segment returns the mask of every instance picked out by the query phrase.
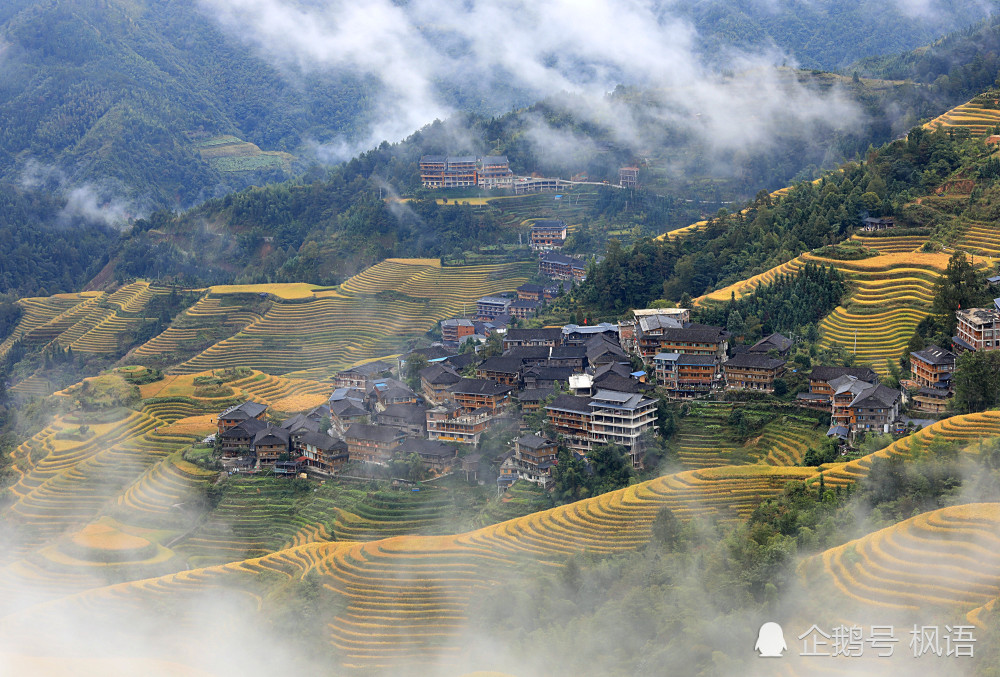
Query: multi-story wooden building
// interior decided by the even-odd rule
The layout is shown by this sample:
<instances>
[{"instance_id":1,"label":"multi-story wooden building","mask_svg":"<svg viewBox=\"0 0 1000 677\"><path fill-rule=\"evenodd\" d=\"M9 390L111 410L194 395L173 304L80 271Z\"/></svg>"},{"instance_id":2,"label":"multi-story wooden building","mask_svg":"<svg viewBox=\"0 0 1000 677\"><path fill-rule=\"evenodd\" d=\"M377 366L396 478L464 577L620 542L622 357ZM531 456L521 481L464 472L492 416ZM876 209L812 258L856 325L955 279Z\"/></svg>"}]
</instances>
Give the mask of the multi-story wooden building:
<instances>
[{"instance_id":1,"label":"multi-story wooden building","mask_svg":"<svg viewBox=\"0 0 1000 677\"><path fill-rule=\"evenodd\" d=\"M898 418L901 401L901 392L879 384L862 381L853 376L845 375L828 382L833 391L831 416L832 424L829 434L851 439L864 432L887 433L894 421Z\"/></svg>"},{"instance_id":2,"label":"multi-story wooden building","mask_svg":"<svg viewBox=\"0 0 1000 677\"><path fill-rule=\"evenodd\" d=\"M711 355L720 367L727 357L729 334L721 327L691 323L686 323L682 327L662 326L662 321L650 334L641 329L641 322L637 338L640 354L647 363L659 352L669 353L673 352L689 355Z\"/></svg>"},{"instance_id":3,"label":"multi-story wooden building","mask_svg":"<svg viewBox=\"0 0 1000 677\"><path fill-rule=\"evenodd\" d=\"M755 353L742 353L732 357L723 364L726 385L726 389L743 389L773 392L775 379L779 378L784 372L785 366L784 360L769 357L765 354Z\"/></svg>"},{"instance_id":4,"label":"multi-story wooden building","mask_svg":"<svg viewBox=\"0 0 1000 677\"><path fill-rule=\"evenodd\" d=\"M529 283L525 283L516 289L517 296L519 300L538 301L543 302L554 299L558 296L558 287L544 287L540 285Z\"/></svg>"},{"instance_id":5,"label":"multi-story wooden building","mask_svg":"<svg viewBox=\"0 0 1000 677\"><path fill-rule=\"evenodd\" d=\"M334 375L333 381L335 388L355 388L366 392L375 380L391 372L392 364L381 360L349 368L341 371Z\"/></svg>"},{"instance_id":6,"label":"multi-story wooden building","mask_svg":"<svg viewBox=\"0 0 1000 677\"><path fill-rule=\"evenodd\" d=\"M658 384L669 391L676 391L678 388L678 380L679 372L677 362L680 357L680 353L661 353L656 354L653 359L654 373Z\"/></svg>"},{"instance_id":7,"label":"multi-story wooden building","mask_svg":"<svg viewBox=\"0 0 1000 677\"><path fill-rule=\"evenodd\" d=\"M819 365L813 368L809 377L809 392L798 395L799 402L805 406L825 409L831 407L834 391L831 382L844 376L850 376L864 382L874 384L878 384L878 375L868 367L850 367L828 366Z\"/></svg>"},{"instance_id":8,"label":"multi-story wooden building","mask_svg":"<svg viewBox=\"0 0 1000 677\"><path fill-rule=\"evenodd\" d=\"M376 415L377 425L393 427L401 431L404 435L418 437L422 437L426 431L426 406L419 404L408 403L404 404L392 404Z\"/></svg>"},{"instance_id":9,"label":"multi-story wooden building","mask_svg":"<svg viewBox=\"0 0 1000 677\"><path fill-rule=\"evenodd\" d=\"M511 316L520 319L527 319L535 316L542 307L542 303L538 301L525 300L519 299L512 302L509 308L509 312Z\"/></svg>"},{"instance_id":10,"label":"multi-story wooden building","mask_svg":"<svg viewBox=\"0 0 1000 677\"><path fill-rule=\"evenodd\" d=\"M536 329L509 329L503 339L503 349L507 351L513 348L530 347L554 347L562 344L563 337L562 328L538 328Z\"/></svg>"},{"instance_id":11,"label":"multi-story wooden building","mask_svg":"<svg viewBox=\"0 0 1000 677\"><path fill-rule=\"evenodd\" d=\"M955 313L958 321L957 334L953 339L953 343L958 351L987 351L1000 350L1000 299L997 299L995 308L983 308L961 309Z\"/></svg>"},{"instance_id":12,"label":"multi-story wooden building","mask_svg":"<svg viewBox=\"0 0 1000 677\"><path fill-rule=\"evenodd\" d=\"M229 408L219 415L218 420L218 433L221 435L224 431L250 419L255 419L259 421L265 421L267 409L267 405L262 404L251 401L247 401L239 405Z\"/></svg>"},{"instance_id":13,"label":"multi-story wooden building","mask_svg":"<svg viewBox=\"0 0 1000 677\"><path fill-rule=\"evenodd\" d=\"M522 479L546 487L552 482L552 470L556 463L557 444L535 434L527 434L515 440L513 454L505 459L501 465L499 484L508 486L518 479Z\"/></svg>"},{"instance_id":14,"label":"multi-story wooden building","mask_svg":"<svg viewBox=\"0 0 1000 677\"><path fill-rule=\"evenodd\" d=\"M493 411L485 407L466 412L459 406L448 406L442 405L428 410L426 415L427 439L466 444L478 444L483 433L487 431L495 417Z\"/></svg>"},{"instance_id":15,"label":"multi-story wooden building","mask_svg":"<svg viewBox=\"0 0 1000 677\"><path fill-rule=\"evenodd\" d=\"M950 390L951 386L952 374L955 368L956 358L955 354L935 345L931 345L924 349L910 353L911 372L915 381L922 387Z\"/></svg>"},{"instance_id":16,"label":"multi-story wooden building","mask_svg":"<svg viewBox=\"0 0 1000 677\"><path fill-rule=\"evenodd\" d=\"M449 388L461 381L462 377L451 367L441 364L434 364L420 371L421 385L422 394L427 401L435 405L443 402L451 397Z\"/></svg>"},{"instance_id":17,"label":"multi-story wooden building","mask_svg":"<svg viewBox=\"0 0 1000 677\"><path fill-rule=\"evenodd\" d=\"M411 437L404 440L396 450L396 454L403 459L413 454L417 454L425 468L431 471L440 473L448 470L457 463L457 448L442 441Z\"/></svg>"},{"instance_id":18,"label":"multi-story wooden building","mask_svg":"<svg viewBox=\"0 0 1000 677\"><path fill-rule=\"evenodd\" d=\"M384 465L391 460L393 452L405 436L401 431L395 428L361 423L354 423L346 432L344 437L351 460Z\"/></svg>"},{"instance_id":19,"label":"multi-story wooden building","mask_svg":"<svg viewBox=\"0 0 1000 677\"><path fill-rule=\"evenodd\" d=\"M721 369L716 356L676 353L678 356L676 360L677 370L677 389L671 393L674 397L685 398L700 397L707 394L719 385L721 377Z\"/></svg>"},{"instance_id":20,"label":"multi-story wooden building","mask_svg":"<svg viewBox=\"0 0 1000 677\"><path fill-rule=\"evenodd\" d=\"M953 394L951 390L931 387L921 387L912 397L913 408L920 411L937 414L946 413L948 401Z\"/></svg>"},{"instance_id":21,"label":"multi-story wooden building","mask_svg":"<svg viewBox=\"0 0 1000 677\"><path fill-rule=\"evenodd\" d=\"M224 458L234 458L249 454L255 435L267 427L267 422L254 418L249 418L223 431L219 436L221 450Z\"/></svg>"},{"instance_id":22,"label":"multi-story wooden building","mask_svg":"<svg viewBox=\"0 0 1000 677\"><path fill-rule=\"evenodd\" d=\"M300 454L305 457L305 464L309 467L314 468L323 472L333 474L340 470L349 460L349 453L347 444L343 441L318 432L313 432L303 435L300 441Z\"/></svg>"},{"instance_id":23,"label":"multi-story wooden building","mask_svg":"<svg viewBox=\"0 0 1000 677\"><path fill-rule=\"evenodd\" d=\"M628 448L634 467L640 467L642 452L639 440L644 431L652 429L655 423L656 400L646 397L640 393L625 393L599 389L592 397L579 397L571 395L561 395L545 406L549 423L569 448L585 453L596 445L617 444Z\"/></svg>"},{"instance_id":24,"label":"multi-story wooden building","mask_svg":"<svg viewBox=\"0 0 1000 677\"><path fill-rule=\"evenodd\" d=\"M561 437L563 441L568 447L585 452L592 447L591 435L592 411L589 398L565 394L557 397L550 403L545 405L547 419L554 432Z\"/></svg>"},{"instance_id":25,"label":"multi-story wooden building","mask_svg":"<svg viewBox=\"0 0 1000 677\"><path fill-rule=\"evenodd\" d=\"M508 385L504 385L490 380L464 378L450 388L452 399L464 412L472 412L484 408L493 413L500 411L509 403L510 395L514 388Z\"/></svg>"},{"instance_id":26,"label":"multi-story wooden building","mask_svg":"<svg viewBox=\"0 0 1000 677\"><path fill-rule=\"evenodd\" d=\"M554 219L541 219L534 222L531 228L530 235L530 244L531 248L537 251L546 251L561 248L565 242L567 235L567 227L565 221Z\"/></svg>"},{"instance_id":27,"label":"multi-story wooden building","mask_svg":"<svg viewBox=\"0 0 1000 677\"><path fill-rule=\"evenodd\" d=\"M250 450L256 455L258 469L271 466L282 456L290 454L291 448L289 431L278 427L269 426L255 434Z\"/></svg>"},{"instance_id":28,"label":"multi-story wooden building","mask_svg":"<svg viewBox=\"0 0 1000 677\"><path fill-rule=\"evenodd\" d=\"M517 388L520 384L523 362L521 358L516 356L495 356L487 359L476 368L476 377L481 380L492 381Z\"/></svg>"},{"instance_id":29,"label":"multi-story wooden building","mask_svg":"<svg viewBox=\"0 0 1000 677\"><path fill-rule=\"evenodd\" d=\"M541 273L555 279L582 281L586 278L586 263L582 260L553 251L546 251L541 254L539 260L539 268Z\"/></svg>"}]
</instances>

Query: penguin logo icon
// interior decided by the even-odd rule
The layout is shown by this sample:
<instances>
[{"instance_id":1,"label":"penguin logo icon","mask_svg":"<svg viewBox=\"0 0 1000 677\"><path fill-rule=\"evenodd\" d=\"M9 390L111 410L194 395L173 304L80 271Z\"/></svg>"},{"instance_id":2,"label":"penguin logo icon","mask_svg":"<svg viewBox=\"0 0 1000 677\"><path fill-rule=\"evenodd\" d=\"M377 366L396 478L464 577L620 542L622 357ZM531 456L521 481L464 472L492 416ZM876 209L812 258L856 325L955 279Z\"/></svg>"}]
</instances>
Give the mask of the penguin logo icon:
<instances>
[{"instance_id":1,"label":"penguin logo icon","mask_svg":"<svg viewBox=\"0 0 1000 677\"><path fill-rule=\"evenodd\" d=\"M760 657L782 657L782 652L787 650L787 646L783 634L782 628L778 623L772 622L766 622L760 628L757 641L754 648L758 652Z\"/></svg>"}]
</instances>

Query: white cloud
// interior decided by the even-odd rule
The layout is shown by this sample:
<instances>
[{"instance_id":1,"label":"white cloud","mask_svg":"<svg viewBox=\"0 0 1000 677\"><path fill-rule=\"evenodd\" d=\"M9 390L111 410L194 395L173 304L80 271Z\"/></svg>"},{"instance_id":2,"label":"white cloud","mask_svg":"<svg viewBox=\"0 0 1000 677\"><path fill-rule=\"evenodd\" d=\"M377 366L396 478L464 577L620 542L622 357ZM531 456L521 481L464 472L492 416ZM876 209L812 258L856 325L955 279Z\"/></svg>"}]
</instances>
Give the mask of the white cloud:
<instances>
[{"instance_id":1,"label":"white cloud","mask_svg":"<svg viewBox=\"0 0 1000 677\"><path fill-rule=\"evenodd\" d=\"M588 103L585 113L606 122L620 138L634 140L636 127L621 107L602 99L618 83L636 84L661 93L654 115L704 135L716 146L764 143L776 123L812 124L821 120L847 126L859 118L854 106L836 92L814 92L778 75L774 66L790 59L780 52L732 55L732 69L741 73L738 79L725 78L703 66L695 52L696 31L655 1L633 0L468 0L458 3L435 0L374 0L361 4L341 0L306 2L291 0L201 0L201 5L225 27L279 63L294 65L306 72L318 69L343 69L378 78L376 121L360 145L340 139L325 139L317 148L338 159L386 140L398 140L428 122L451 114L447 93L476 91L483 99L496 89L516 89L536 100L562 91L583 95Z\"/></svg>"}]
</instances>

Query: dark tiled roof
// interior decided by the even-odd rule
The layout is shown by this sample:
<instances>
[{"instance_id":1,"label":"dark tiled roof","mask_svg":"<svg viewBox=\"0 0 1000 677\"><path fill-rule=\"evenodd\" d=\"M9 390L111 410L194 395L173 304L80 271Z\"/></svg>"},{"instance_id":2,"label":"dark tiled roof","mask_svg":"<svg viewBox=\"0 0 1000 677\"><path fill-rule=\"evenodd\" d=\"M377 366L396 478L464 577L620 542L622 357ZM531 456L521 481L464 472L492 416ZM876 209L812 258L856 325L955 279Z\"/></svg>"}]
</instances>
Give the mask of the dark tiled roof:
<instances>
[{"instance_id":1,"label":"dark tiled roof","mask_svg":"<svg viewBox=\"0 0 1000 677\"><path fill-rule=\"evenodd\" d=\"M761 353L751 353L749 352L736 355L729 359L724 365L725 367L740 368L753 368L773 370L785 365L785 360L770 358L765 354Z\"/></svg>"},{"instance_id":2,"label":"dark tiled roof","mask_svg":"<svg viewBox=\"0 0 1000 677\"><path fill-rule=\"evenodd\" d=\"M346 450L346 443L342 441L325 434L317 432L309 432L302 436L301 443L312 446L324 451L331 451L341 449Z\"/></svg>"},{"instance_id":3,"label":"dark tiled roof","mask_svg":"<svg viewBox=\"0 0 1000 677\"><path fill-rule=\"evenodd\" d=\"M683 354L683 353L678 356L677 364L685 366L701 366L714 365L716 360L715 355L699 355Z\"/></svg>"},{"instance_id":4,"label":"dark tiled roof","mask_svg":"<svg viewBox=\"0 0 1000 677\"><path fill-rule=\"evenodd\" d=\"M353 439L378 442L390 442L400 437L401 433L396 429L391 427L374 425L359 423L353 423L345 434L345 439Z\"/></svg>"},{"instance_id":5,"label":"dark tiled roof","mask_svg":"<svg viewBox=\"0 0 1000 677\"><path fill-rule=\"evenodd\" d=\"M281 428L269 426L255 434L253 441L254 446L283 444L287 445L291 436L288 431Z\"/></svg>"},{"instance_id":6,"label":"dark tiled roof","mask_svg":"<svg viewBox=\"0 0 1000 677\"><path fill-rule=\"evenodd\" d=\"M529 293L539 294L543 292L544 288L540 285L530 283L526 283L518 287L517 286L517 291Z\"/></svg>"},{"instance_id":7,"label":"dark tiled roof","mask_svg":"<svg viewBox=\"0 0 1000 677\"><path fill-rule=\"evenodd\" d=\"M222 438L232 438L253 436L258 432L268 427L267 423L257 419L251 418L244 421L222 432Z\"/></svg>"},{"instance_id":8,"label":"dark tiled roof","mask_svg":"<svg viewBox=\"0 0 1000 677\"><path fill-rule=\"evenodd\" d=\"M524 377L533 376L537 379L546 380L568 381L570 377L574 372L571 367L533 366L531 367L526 367L524 373Z\"/></svg>"},{"instance_id":9,"label":"dark tiled roof","mask_svg":"<svg viewBox=\"0 0 1000 677\"><path fill-rule=\"evenodd\" d=\"M640 382L630 377L624 377L612 372L607 372L601 376L594 379L593 386L601 389L625 393L637 393L641 391L641 386Z\"/></svg>"},{"instance_id":10,"label":"dark tiled roof","mask_svg":"<svg viewBox=\"0 0 1000 677\"><path fill-rule=\"evenodd\" d=\"M584 397L579 397L567 394L559 395L551 404L546 406L546 409L551 409L564 410L589 414L591 413L590 398Z\"/></svg>"},{"instance_id":11,"label":"dark tiled roof","mask_svg":"<svg viewBox=\"0 0 1000 677\"><path fill-rule=\"evenodd\" d=\"M750 348L750 352L762 352L766 353L770 350L776 350L782 353L790 349L792 345L792 341L779 333L773 333L757 342Z\"/></svg>"},{"instance_id":12,"label":"dark tiled roof","mask_svg":"<svg viewBox=\"0 0 1000 677\"><path fill-rule=\"evenodd\" d=\"M385 409L376 416L381 424L384 419L400 419L408 423L415 424L423 424L426 419L426 408L418 404L406 404L399 403L388 405Z\"/></svg>"},{"instance_id":13,"label":"dark tiled roof","mask_svg":"<svg viewBox=\"0 0 1000 677\"><path fill-rule=\"evenodd\" d=\"M505 351L503 357L519 358L522 362L536 361L548 359L551 349L547 346L516 346Z\"/></svg>"},{"instance_id":14,"label":"dark tiled roof","mask_svg":"<svg viewBox=\"0 0 1000 677\"><path fill-rule=\"evenodd\" d=\"M708 325L702 325L693 323L681 328L664 328L662 334L662 340L671 341L709 343L715 343L728 338L729 334L725 330L720 327Z\"/></svg>"},{"instance_id":15,"label":"dark tiled roof","mask_svg":"<svg viewBox=\"0 0 1000 677\"><path fill-rule=\"evenodd\" d=\"M575 346L557 346L553 348L549 359L565 359L584 358L587 354L587 350L586 346L580 345Z\"/></svg>"},{"instance_id":16,"label":"dark tiled roof","mask_svg":"<svg viewBox=\"0 0 1000 677\"><path fill-rule=\"evenodd\" d=\"M511 374L519 373L523 364L521 358L514 356L495 356L489 358L477 367L478 370Z\"/></svg>"},{"instance_id":17,"label":"dark tiled roof","mask_svg":"<svg viewBox=\"0 0 1000 677\"><path fill-rule=\"evenodd\" d=\"M468 366L477 362L478 358L475 353L470 351L470 352L465 353L449 357L445 359L444 363L450 365L457 370L461 370Z\"/></svg>"},{"instance_id":18,"label":"dark tiled roof","mask_svg":"<svg viewBox=\"0 0 1000 677\"><path fill-rule=\"evenodd\" d=\"M554 388L526 388L518 393L517 398L522 402L542 402L550 396L554 392Z\"/></svg>"},{"instance_id":19,"label":"dark tiled roof","mask_svg":"<svg viewBox=\"0 0 1000 677\"><path fill-rule=\"evenodd\" d=\"M853 400L850 404L851 407L873 408L886 407L891 407L901 396L900 391L880 385L876 385L866 389Z\"/></svg>"},{"instance_id":20,"label":"dark tiled roof","mask_svg":"<svg viewBox=\"0 0 1000 677\"><path fill-rule=\"evenodd\" d=\"M510 329L504 337L504 342L547 341L555 341L558 345L562 340L562 328L538 328L536 329Z\"/></svg>"},{"instance_id":21,"label":"dark tiled roof","mask_svg":"<svg viewBox=\"0 0 1000 677\"><path fill-rule=\"evenodd\" d=\"M332 414L340 418L349 417L362 416L367 415L367 411L359 406L354 400L349 400L345 399L336 401L331 404L331 410Z\"/></svg>"},{"instance_id":22,"label":"dark tiled roof","mask_svg":"<svg viewBox=\"0 0 1000 677\"><path fill-rule=\"evenodd\" d=\"M564 221L556 219L537 219L532 226L532 230L561 229L566 227L567 225Z\"/></svg>"},{"instance_id":23,"label":"dark tiled roof","mask_svg":"<svg viewBox=\"0 0 1000 677\"><path fill-rule=\"evenodd\" d=\"M420 376L430 384L435 385L450 385L458 382L461 378L453 368L439 364L434 364L420 371Z\"/></svg>"},{"instance_id":24,"label":"dark tiled roof","mask_svg":"<svg viewBox=\"0 0 1000 677\"><path fill-rule=\"evenodd\" d=\"M911 357L914 357L923 362L934 365L943 365L954 364L956 359L955 355L949 351L935 345L931 345L920 351L910 353Z\"/></svg>"},{"instance_id":25,"label":"dark tiled roof","mask_svg":"<svg viewBox=\"0 0 1000 677\"><path fill-rule=\"evenodd\" d=\"M436 345L427 347L415 349L409 354L420 354L425 356L429 360L434 360L450 356L456 354L455 350L448 349L439 345Z\"/></svg>"},{"instance_id":26,"label":"dark tiled roof","mask_svg":"<svg viewBox=\"0 0 1000 677\"><path fill-rule=\"evenodd\" d=\"M226 420L240 420L250 418L255 418L267 410L267 405L261 404L252 401L248 401L231 408L223 413L220 418Z\"/></svg>"},{"instance_id":27,"label":"dark tiled roof","mask_svg":"<svg viewBox=\"0 0 1000 677\"><path fill-rule=\"evenodd\" d=\"M457 453L455 448L443 442L436 440L430 440L423 438L419 438L407 437L396 450L396 453L404 456L415 453L424 458L451 458L456 457Z\"/></svg>"},{"instance_id":28,"label":"dark tiled roof","mask_svg":"<svg viewBox=\"0 0 1000 677\"><path fill-rule=\"evenodd\" d=\"M533 433L529 433L516 440L516 444L523 447L534 450L537 450L544 447L552 446L554 443Z\"/></svg>"},{"instance_id":29,"label":"dark tiled roof","mask_svg":"<svg viewBox=\"0 0 1000 677\"><path fill-rule=\"evenodd\" d=\"M319 422L312 419L303 414L296 414L296 415L282 422L280 427L290 432L294 432L303 429L315 432L319 430Z\"/></svg>"},{"instance_id":30,"label":"dark tiled roof","mask_svg":"<svg viewBox=\"0 0 1000 677\"><path fill-rule=\"evenodd\" d=\"M452 393L461 394L494 395L502 395L511 392L513 389L509 386L502 385L491 380L463 378L459 383L449 389Z\"/></svg>"}]
</instances>

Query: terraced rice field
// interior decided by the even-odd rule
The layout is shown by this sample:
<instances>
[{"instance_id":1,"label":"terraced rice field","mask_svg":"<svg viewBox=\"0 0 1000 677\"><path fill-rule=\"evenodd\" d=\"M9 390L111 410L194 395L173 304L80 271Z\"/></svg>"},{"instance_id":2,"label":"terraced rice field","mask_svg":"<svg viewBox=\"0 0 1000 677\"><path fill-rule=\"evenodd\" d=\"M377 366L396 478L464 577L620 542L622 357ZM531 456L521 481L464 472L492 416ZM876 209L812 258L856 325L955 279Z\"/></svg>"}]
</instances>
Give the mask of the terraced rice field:
<instances>
[{"instance_id":1,"label":"terraced rice field","mask_svg":"<svg viewBox=\"0 0 1000 677\"><path fill-rule=\"evenodd\" d=\"M168 289L154 287L142 280L123 287L112 293L85 292L80 294L54 296L47 299L24 299L20 302L25 309L25 314L15 331L0 347L0 355L7 352L15 339L39 349L54 343L77 353L116 354L123 352L123 339L132 331L153 320L143 315L150 301L157 296L168 294Z\"/></svg>"},{"instance_id":2,"label":"terraced rice field","mask_svg":"<svg viewBox=\"0 0 1000 677\"><path fill-rule=\"evenodd\" d=\"M973 135L985 135L1000 123L1000 108L997 107L1000 100L1000 94L992 91L985 94L978 95L968 102L948 111L927 123L924 128L933 130L965 128Z\"/></svg>"},{"instance_id":3,"label":"terraced rice field","mask_svg":"<svg viewBox=\"0 0 1000 677\"><path fill-rule=\"evenodd\" d=\"M727 419L733 410L733 404L701 402L692 405L691 413L687 418L681 419L675 442L679 461L686 468L712 468L725 466L749 464L763 464L775 466L794 466L802 463L807 449L820 445L825 430L818 430L813 419L783 415L766 425L758 435L744 443L732 439Z\"/></svg>"},{"instance_id":4,"label":"terraced rice field","mask_svg":"<svg viewBox=\"0 0 1000 677\"><path fill-rule=\"evenodd\" d=\"M163 380L141 386L140 392L144 400L142 411L160 420L171 424L191 418L213 417L232 404L250 399L269 406L276 412L295 412L307 410L324 403L330 394L330 386L313 380L278 377L251 370L246 376L225 383L233 393L220 397L202 397L197 395L198 387L194 380L200 377L212 377L213 371L184 375L167 375ZM199 428L205 424L199 420L197 424Z\"/></svg>"},{"instance_id":5,"label":"terraced rice field","mask_svg":"<svg viewBox=\"0 0 1000 677\"><path fill-rule=\"evenodd\" d=\"M179 374L236 366L249 366L269 373L325 376L360 361L393 353L408 339L420 336L442 319L460 314L483 295L512 290L527 280L533 269L532 262L443 268L434 260L389 259L344 282L339 292L324 292L305 302L275 302L259 321L250 324L234 336L213 345L174 369ZM375 296L383 291L401 295L384 301Z\"/></svg>"},{"instance_id":6,"label":"terraced rice field","mask_svg":"<svg viewBox=\"0 0 1000 677\"><path fill-rule=\"evenodd\" d=\"M729 300L732 293L739 297L748 294L761 285L770 283L780 274L793 274L808 262L834 266L845 275L851 286L850 296L819 324L820 347L831 348L837 344L854 353L856 336L858 363L870 363L877 371L886 372L886 359L895 360L902 354L918 323L927 316L934 296L934 284L946 267L950 254L943 252L929 253L899 251L856 261L843 261L824 258L807 253L761 274L698 298L697 303L721 303Z\"/></svg>"},{"instance_id":7,"label":"terraced rice field","mask_svg":"<svg viewBox=\"0 0 1000 677\"><path fill-rule=\"evenodd\" d=\"M660 508L667 505L682 519L696 516L733 521L746 517L763 498L779 493L787 481L811 475L807 468L750 467L692 471L653 480L615 492L455 536L402 536L367 542L312 542L258 558L88 591L50 604L50 610L86 608L89 618L113 621L126 608L153 601L161 605L186 593L207 594L221 586L231 585L248 574L271 572L282 579L300 579L312 571L326 586L342 596L346 606L329 627L329 642L337 649L344 668L390 667L416 661L445 661L459 653L471 592L495 584L535 563L560 563L566 555L585 552L610 553L637 548L648 540L649 526ZM23 632L34 626L30 610L7 619ZM296 529L289 540L309 538Z\"/></svg>"},{"instance_id":8,"label":"terraced rice field","mask_svg":"<svg viewBox=\"0 0 1000 677\"><path fill-rule=\"evenodd\" d=\"M1000 596L1000 503L978 503L950 507L922 514L890 527L826 551L803 564L801 571L814 573L806 579L813 585L835 588L836 593L865 607L926 612L930 609L966 613L992 602Z\"/></svg>"},{"instance_id":9,"label":"terraced rice field","mask_svg":"<svg viewBox=\"0 0 1000 677\"><path fill-rule=\"evenodd\" d=\"M5 357L11 346L18 340L31 341L25 336L36 330L48 324L78 306L98 296L99 292L86 292L75 294L59 294L48 297L40 297L22 298L18 302L22 309L22 315L18 324L7 338L0 345L0 358Z\"/></svg>"},{"instance_id":10,"label":"terraced rice field","mask_svg":"<svg viewBox=\"0 0 1000 677\"><path fill-rule=\"evenodd\" d=\"M261 315L251 310L234 295L225 296L211 291L178 316L167 329L134 350L131 356L140 361L176 362L191 358L213 342L228 338L261 319Z\"/></svg>"},{"instance_id":11,"label":"terraced rice field","mask_svg":"<svg viewBox=\"0 0 1000 677\"><path fill-rule=\"evenodd\" d=\"M962 249L972 254L994 258L1000 257L1000 228L995 224L983 222L971 222L963 225L952 244L953 248Z\"/></svg>"},{"instance_id":12,"label":"terraced rice field","mask_svg":"<svg viewBox=\"0 0 1000 677\"><path fill-rule=\"evenodd\" d=\"M851 242L856 242L868 248L876 250L881 254L893 254L914 252L919 250L928 239L923 235L908 236L867 237L859 235L854 235L848 240Z\"/></svg>"},{"instance_id":13,"label":"terraced rice field","mask_svg":"<svg viewBox=\"0 0 1000 677\"><path fill-rule=\"evenodd\" d=\"M988 411L975 414L956 416L940 421L909 436L896 441L884 449L865 457L844 463L827 464L823 468L826 483L843 484L853 482L867 474L875 458L892 456L896 457L909 458L915 448L924 448L936 439L946 442L972 443L987 437L1000 436L1000 411Z\"/></svg>"},{"instance_id":14,"label":"terraced rice field","mask_svg":"<svg viewBox=\"0 0 1000 677\"><path fill-rule=\"evenodd\" d=\"M286 481L245 481L231 478L221 501L205 521L176 544L175 549L185 554L190 561L201 564L227 562L266 555L288 544L304 541L368 541L406 534L434 533L441 534L451 532L460 519L451 492L427 487L418 492L370 491L327 485L306 496L295 496Z\"/></svg>"},{"instance_id":15,"label":"terraced rice field","mask_svg":"<svg viewBox=\"0 0 1000 677\"><path fill-rule=\"evenodd\" d=\"M18 479L10 488L13 501L4 511L5 521L18 530L19 536L15 546L0 555L0 564L45 544L68 530L79 528L96 518L104 506L157 462L191 442L191 437L157 433L162 421L143 413L123 409L118 418L109 422L90 422L85 418L61 418L37 435L19 446L12 455L13 467ZM85 440L61 439L57 433L78 427L82 423L88 423L93 434Z\"/></svg>"}]
</instances>

